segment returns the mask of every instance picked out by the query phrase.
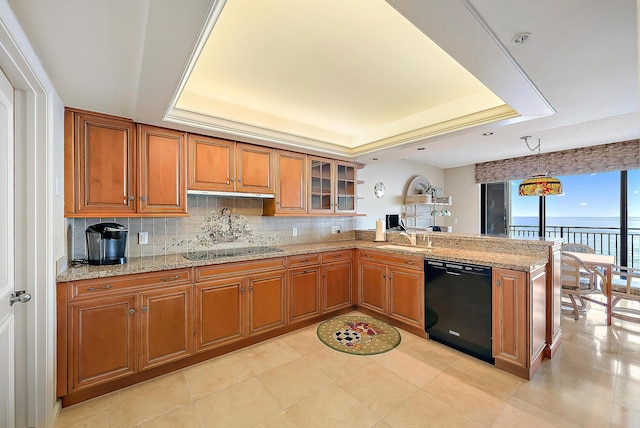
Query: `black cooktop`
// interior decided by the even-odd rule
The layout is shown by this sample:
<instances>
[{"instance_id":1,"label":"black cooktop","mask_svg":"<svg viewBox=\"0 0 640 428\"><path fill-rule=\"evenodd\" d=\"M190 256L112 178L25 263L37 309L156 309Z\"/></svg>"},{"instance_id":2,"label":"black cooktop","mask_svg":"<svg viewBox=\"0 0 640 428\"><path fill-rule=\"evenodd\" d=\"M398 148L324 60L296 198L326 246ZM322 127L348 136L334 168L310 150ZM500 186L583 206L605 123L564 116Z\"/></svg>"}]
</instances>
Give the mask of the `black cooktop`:
<instances>
[{"instance_id":1,"label":"black cooktop","mask_svg":"<svg viewBox=\"0 0 640 428\"><path fill-rule=\"evenodd\" d=\"M190 260L194 261L212 259L226 257L230 257L261 254L283 252L284 250L272 247L247 247L243 248L228 248L194 252L183 253L182 256Z\"/></svg>"}]
</instances>

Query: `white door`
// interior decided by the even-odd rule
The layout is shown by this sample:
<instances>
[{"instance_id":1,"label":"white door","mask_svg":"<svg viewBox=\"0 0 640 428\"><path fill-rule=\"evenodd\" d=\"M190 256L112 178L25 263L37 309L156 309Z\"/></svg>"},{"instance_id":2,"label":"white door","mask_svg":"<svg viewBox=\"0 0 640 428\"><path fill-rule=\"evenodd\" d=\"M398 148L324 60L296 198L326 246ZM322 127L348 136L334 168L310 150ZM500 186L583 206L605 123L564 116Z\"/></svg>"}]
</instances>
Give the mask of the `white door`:
<instances>
[{"instance_id":1,"label":"white door","mask_svg":"<svg viewBox=\"0 0 640 428\"><path fill-rule=\"evenodd\" d=\"M15 362L14 358L15 342L14 306L10 306L10 299L15 294L14 273L14 150L13 127L13 87L0 70L0 377L2 385L0 389L0 427L15 427Z\"/></svg>"}]
</instances>

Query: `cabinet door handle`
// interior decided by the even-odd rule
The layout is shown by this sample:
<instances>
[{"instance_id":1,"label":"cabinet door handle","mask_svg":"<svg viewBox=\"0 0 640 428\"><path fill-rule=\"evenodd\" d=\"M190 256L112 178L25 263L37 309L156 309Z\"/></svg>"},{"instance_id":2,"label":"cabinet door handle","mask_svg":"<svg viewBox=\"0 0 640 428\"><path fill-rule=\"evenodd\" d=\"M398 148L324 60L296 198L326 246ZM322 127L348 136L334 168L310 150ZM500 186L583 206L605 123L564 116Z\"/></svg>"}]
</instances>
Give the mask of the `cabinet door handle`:
<instances>
[{"instance_id":1,"label":"cabinet door handle","mask_svg":"<svg viewBox=\"0 0 640 428\"><path fill-rule=\"evenodd\" d=\"M383 274L383 278L386 278L386 274Z\"/></svg>"},{"instance_id":2,"label":"cabinet door handle","mask_svg":"<svg viewBox=\"0 0 640 428\"><path fill-rule=\"evenodd\" d=\"M249 291L252 292L253 291L253 287L251 284L249 287Z\"/></svg>"},{"instance_id":3,"label":"cabinet door handle","mask_svg":"<svg viewBox=\"0 0 640 428\"><path fill-rule=\"evenodd\" d=\"M128 313L132 315L135 313L135 309L131 308L133 309L129 309Z\"/></svg>"},{"instance_id":4,"label":"cabinet door handle","mask_svg":"<svg viewBox=\"0 0 640 428\"><path fill-rule=\"evenodd\" d=\"M176 276L169 277L165 277L161 278L161 281L166 282L175 280L180 279L180 276L178 275L174 275Z\"/></svg>"},{"instance_id":5,"label":"cabinet door handle","mask_svg":"<svg viewBox=\"0 0 640 428\"><path fill-rule=\"evenodd\" d=\"M368 254L364 254L364 257L371 258L372 258L372 255Z\"/></svg>"},{"instance_id":6,"label":"cabinet door handle","mask_svg":"<svg viewBox=\"0 0 640 428\"><path fill-rule=\"evenodd\" d=\"M310 273L310 271L306 269L302 272L306 274L309 273Z\"/></svg>"},{"instance_id":7,"label":"cabinet door handle","mask_svg":"<svg viewBox=\"0 0 640 428\"><path fill-rule=\"evenodd\" d=\"M112 286L111 284L108 284L101 287L90 287L86 290L91 291L107 290L113 287Z\"/></svg>"},{"instance_id":8,"label":"cabinet door handle","mask_svg":"<svg viewBox=\"0 0 640 428\"><path fill-rule=\"evenodd\" d=\"M244 287L241 287L240 289L240 293L244 293L245 289L244 291Z\"/></svg>"},{"instance_id":9,"label":"cabinet door handle","mask_svg":"<svg viewBox=\"0 0 640 428\"><path fill-rule=\"evenodd\" d=\"M129 197L128 195L128 200L132 201L135 200L135 196L131 195Z\"/></svg>"},{"instance_id":10,"label":"cabinet door handle","mask_svg":"<svg viewBox=\"0 0 640 428\"><path fill-rule=\"evenodd\" d=\"M235 182L235 179L234 178L230 178L230 182Z\"/></svg>"},{"instance_id":11,"label":"cabinet door handle","mask_svg":"<svg viewBox=\"0 0 640 428\"><path fill-rule=\"evenodd\" d=\"M333 257L336 258L340 258L343 256L340 254L334 254Z\"/></svg>"},{"instance_id":12,"label":"cabinet door handle","mask_svg":"<svg viewBox=\"0 0 640 428\"><path fill-rule=\"evenodd\" d=\"M142 201L146 201L147 200L146 196L141 196L140 199Z\"/></svg>"},{"instance_id":13,"label":"cabinet door handle","mask_svg":"<svg viewBox=\"0 0 640 428\"><path fill-rule=\"evenodd\" d=\"M499 280L497 280L496 282L495 280L495 285L498 286L502 285L501 284Z\"/></svg>"},{"instance_id":14,"label":"cabinet door handle","mask_svg":"<svg viewBox=\"0 0 640 428\"><path fill-rule=\"evenodd\" d=\"M148 311L148 306L143 306L142 309L144 312Z\"/></svg>"},{"instance_id":15,"label":"cabinet door handle","mask_svg":"<svg viewBox=\"0 0 640 428\"><path fill-rule=\"evenodd\" d=\"M404 261L406 264L415 265L415 262L413 261L408 261L406 260Z\"/></svg>"}]
</instances>

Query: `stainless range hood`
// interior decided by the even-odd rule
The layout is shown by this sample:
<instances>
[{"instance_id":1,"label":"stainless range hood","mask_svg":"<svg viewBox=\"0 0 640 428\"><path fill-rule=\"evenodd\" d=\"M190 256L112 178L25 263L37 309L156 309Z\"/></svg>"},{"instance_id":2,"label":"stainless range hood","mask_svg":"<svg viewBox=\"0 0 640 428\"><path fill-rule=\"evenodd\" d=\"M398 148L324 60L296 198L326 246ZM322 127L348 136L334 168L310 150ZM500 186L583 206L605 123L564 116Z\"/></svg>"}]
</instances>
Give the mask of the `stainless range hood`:
<instances>
[{"instance_id":1,"label":"stainless range hood","mask_svg":"<svg viewBox=\"0 0 640 428\"><path fill-rule=\"evenodd\" d=\"M193 190L187 190L187 194L196 195L218 196L231 197L257 198L266 199L273 199L275 196L271 194L249 193L237 192L213 191Z\"/></svg>"}]
</instances>

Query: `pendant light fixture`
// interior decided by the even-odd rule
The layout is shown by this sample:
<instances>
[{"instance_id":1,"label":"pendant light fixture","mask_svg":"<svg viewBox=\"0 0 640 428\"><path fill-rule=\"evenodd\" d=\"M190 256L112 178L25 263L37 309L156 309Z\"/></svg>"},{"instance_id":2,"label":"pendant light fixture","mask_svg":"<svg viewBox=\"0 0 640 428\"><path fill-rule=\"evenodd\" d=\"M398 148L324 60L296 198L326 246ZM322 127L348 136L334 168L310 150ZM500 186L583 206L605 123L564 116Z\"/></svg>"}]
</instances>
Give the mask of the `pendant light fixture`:
<instances>
[{"instance_id":1,"label":"pendant light fixture","mask_svg":"<svg viewBox=\"0 0 640 428\"><path fill-rule=\"evenodd\" d=\"M536 147L531 147L528 142L529 136L520 137L525 143L528 149L533 152L538 151L538 174L524 180L519 184L519 196L536 196L559 195L563 194L562 186L559 179L552 177L548 177L546 173L541 173L540 164L540 160L541 144L539 139Z\"/></svg>"}]
</instances>

